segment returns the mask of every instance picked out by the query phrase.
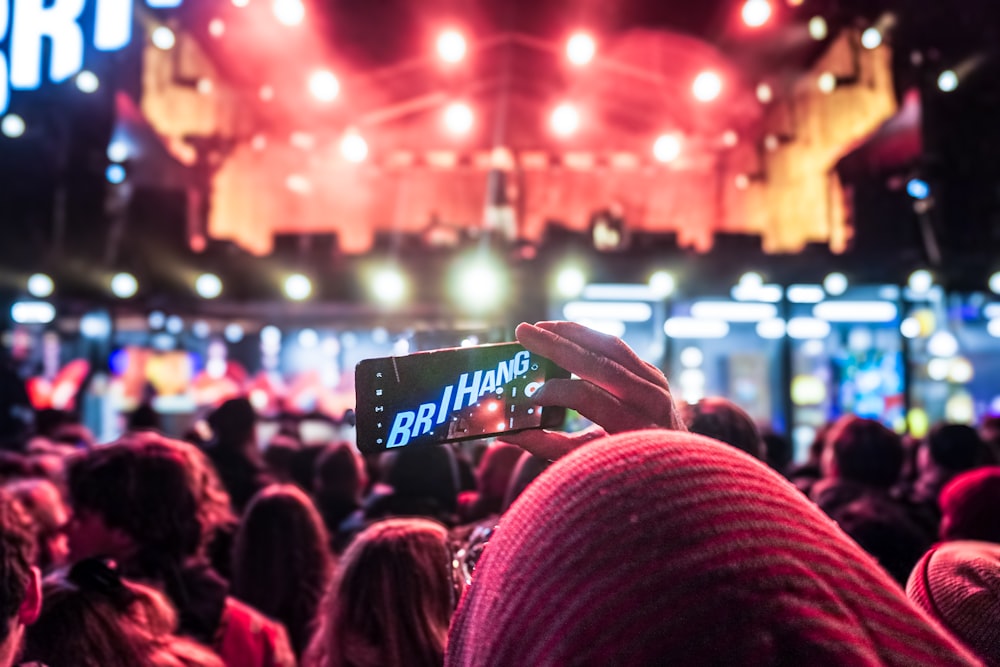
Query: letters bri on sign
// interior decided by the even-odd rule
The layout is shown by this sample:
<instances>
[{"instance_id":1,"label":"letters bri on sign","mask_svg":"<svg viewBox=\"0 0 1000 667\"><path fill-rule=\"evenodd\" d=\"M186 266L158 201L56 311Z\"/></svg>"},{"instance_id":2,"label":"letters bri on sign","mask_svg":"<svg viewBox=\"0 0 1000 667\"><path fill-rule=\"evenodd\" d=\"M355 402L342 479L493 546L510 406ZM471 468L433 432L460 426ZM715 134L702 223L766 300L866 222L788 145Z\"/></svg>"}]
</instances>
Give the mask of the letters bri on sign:
<instances>
[{"instance_id":1,"label":"letters bri on sign","mask_svg":"<svg viewBox=\"0 0 1000 667\"><path fill-rule=\"evenodd\" d=\"M0 115L8 110L11 90L34 90L39 88L44 82L61 83L83 70L87 38L91 36L94 49L106 52L121 50L131 42L133 23L133 0L0 0L0 43L8 43L8 53L0 53ZM150 8L173 8L181 5L184 0L144 0ZM43 43L46 38L51 42L51 55L47 77L42 66ZM82 18L89 2L94 4L93 23L84 25Z\"/></svg>"}]
</instances>

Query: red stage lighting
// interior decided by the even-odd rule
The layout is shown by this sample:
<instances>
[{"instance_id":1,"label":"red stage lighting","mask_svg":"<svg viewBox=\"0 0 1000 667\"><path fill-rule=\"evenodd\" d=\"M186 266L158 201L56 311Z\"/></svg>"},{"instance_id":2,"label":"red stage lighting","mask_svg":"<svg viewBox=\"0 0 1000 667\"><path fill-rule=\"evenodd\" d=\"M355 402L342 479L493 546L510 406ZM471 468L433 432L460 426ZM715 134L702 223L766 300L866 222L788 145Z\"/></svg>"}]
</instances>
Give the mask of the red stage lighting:
<instances>
[{"instance_id":1,"label":"red stage lighting","mask_svg":"<svg viewBox=\"0 0 1000 667\"><path fill-rule=\"evenodd\" d=\"M654 156L658 162L665 163L669 163L674 161L680 156L682 149L682 141L679 135L673 134L663 134L656 141L653 148Z\"/></svg>"},{"instance_id":2,"label":"red stage lighting","mask_svg":"<svg viewBox=\"0 0 1000 667\"><path fill-rule=\"evenodd\" d=\"M459 32L455 30L446 30L439 35L437 42L437 51L439 56L444 62L453 64L461 62L465 57L467 50L467 44L463 35Z\"/></svg>"},{"instance_id":3,"label":"red stage lighting","mask_svg":"<svg viewBox=\"0 0 1000 667\"><path fill-rule=\"evenodd\" d=\"M769 0L746 0L742 10L742 17L745 24L751 28L758 28L764 26L770 19L772 15L772 8Z\"/></svg>"},{"instance_id":4,"label":"red stage lighting","mask_svg":"<svg viewBox=\"0 0 1000 667\"><path fill-rule=\"evenodd\" d=\"M711 71L704 71L697 76L693 84L692 91L696 99L703 102L711 102L717 99L721 94L723 87L722 79L718 73Z\"/></svg>"},{"instance_id":5,"label":"red stage lighting","mask_svg":"<svg viewBox=\"0 0 1000 667\"><path fill-rule=\"evenodd\" d=\"M342 138L340 145L341 153L345 160L352 163L357 164L364 162L367 158L369 150L367 143L364 139L358 132L351 130Z\"/></svg>"},{"instance_id":6,"label":"red stage lighting","mask_svg":"<svg viewBox=\"0 0 1000 667\"><path fill-rule=\"evenodd\" d=\"M301 0L274 0L272 10L277 20L282 24L291 27L299 25L304 21L306 12L305 7Z\"/></svg>"},{"instance_id":7,"label":"red stage lighting","mask_svg":"<svg viewBox=\"0 0 1000 667\"><path fill-rule=\"evenodd\" d=\"M466 134L471 130L474 123L474 114L471 108L465 103L457 102L448 106L445 111L444 118L445 125L448 131L456 135L462 135Z\"/></svg>"},{"instance_id":8,"label":"red stage lighting","mask_svg":"<svg viewBox=\"0 0 1000 667\"><path fill-rule=\"evenodd\" d=\"M596 44L594 39L587 33L580 32L573 35L568 41L566 47L566 53L568 58L571 63L577 66L584 66L590 63L596 55Z\"/></svg>"},{"instance_id":9,"label":"red stage lighting","mask_svg":"<svg viewBox=\"0 0 1000 667\"><path fill-rule=\"evenodd\" d=\"M550 120L552 129L557 135L565 137L573 134L579 129L580 121L580 115L578 110L573 104L565 103L558 106L552 113Z\"/></svg>"},{"instance_id":10,"label":"red stage lighting","mask_svg":"<svg viewBox=\"0 0 1000 667\"><path fill-rule=\"evenodd\" d=\"M325 70L318 70L310 76L308 85L311 93L315 98L321 102L328 103L333 101L338 97L340 90L340 85L338 80L332 72Z\"/></svg>"}]
</instances>

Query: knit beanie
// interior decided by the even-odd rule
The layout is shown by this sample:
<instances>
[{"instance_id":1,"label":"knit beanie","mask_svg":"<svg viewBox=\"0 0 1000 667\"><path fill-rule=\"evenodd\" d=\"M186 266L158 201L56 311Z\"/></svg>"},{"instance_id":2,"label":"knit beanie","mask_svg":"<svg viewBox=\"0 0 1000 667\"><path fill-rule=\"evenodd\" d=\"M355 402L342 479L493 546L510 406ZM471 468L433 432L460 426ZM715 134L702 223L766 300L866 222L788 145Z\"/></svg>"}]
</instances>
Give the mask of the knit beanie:
<instances>
[{"instance_id":1,"label":"knit beanie","mask_svg":"<svg viewBox=\"0 0 1000 667\"><path fill-rule=\"evenodd\" d=\"M906 588L909 597L948 628L990 666L1000 666L1000 545L983 542L959 541L940 544L923 557L912 573Z\"/></svg>"},{"instance_id":2,"label":"knit beanie","mask_svg":"<svg viewBox=\"0 0 1000 667\"><path fill-rule=\"evenodd\" d=\"M982 468L958 475L943 488L939 500L942 512L941 535L942 540L979 540L1000 543L1000 467L993 466Z\"/></svg>"},{"instance_id":3,"label":"knit beanie","mask_svg":"<svg viewBox=\"0 0 1000 667\"><path fill-rule=\"evenodd\" d=\"M679 665L967 665L979 663L911 602L879 566L791 485L761 463L731 447L697 435L668 431L639 431L596 440L565 457L538 478L510 508L487 547L450 628L446 666Z\"/></svg>"}]
</instances>

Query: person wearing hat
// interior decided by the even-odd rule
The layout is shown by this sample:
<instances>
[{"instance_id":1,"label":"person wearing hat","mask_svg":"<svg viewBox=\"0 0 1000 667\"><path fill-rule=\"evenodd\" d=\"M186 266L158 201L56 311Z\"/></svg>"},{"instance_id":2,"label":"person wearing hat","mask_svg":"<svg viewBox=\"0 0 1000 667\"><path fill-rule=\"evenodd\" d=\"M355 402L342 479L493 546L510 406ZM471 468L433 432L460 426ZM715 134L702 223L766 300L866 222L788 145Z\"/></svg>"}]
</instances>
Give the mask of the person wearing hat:
<instances>
[{"instance_id":1,"label":"person wearing hat","mask_svg":"<svg viewBox=\"0 0 1000 667\"><path fill-rule=\"evenodd\" d=\"M519 326L519 342L575 373L579 380L550 381L536 395L539 403L576 408L612 437L534 431L509 437L536 454L559 460L529 486L505 514L479 563L451 626L445 665L468 667L495 665L706 665L719 664L828 665L975 665L979 662L910 601L881 568L797 490L762 463L726 444L684 432L663 373L643 362L620 341L566 322Z\"/></svg>"}]
</instances>

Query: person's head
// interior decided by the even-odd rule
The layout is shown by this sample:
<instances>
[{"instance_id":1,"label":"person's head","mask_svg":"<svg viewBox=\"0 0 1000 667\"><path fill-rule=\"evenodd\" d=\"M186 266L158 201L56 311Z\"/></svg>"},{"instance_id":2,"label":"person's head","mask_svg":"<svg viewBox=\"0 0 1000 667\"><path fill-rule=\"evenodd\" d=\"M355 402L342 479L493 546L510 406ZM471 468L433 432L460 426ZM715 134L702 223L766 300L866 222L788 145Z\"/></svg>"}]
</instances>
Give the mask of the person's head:
<instances>
[{"instance_id":1,"label":"person's head","mask_svg":"<svg viewBox=\"0 0 1000 667\"><path fill-rule=\"evenodd\" d=\"M177 443L156 435L145 434L137 438L127 438L109 446L91 451L70 465L68 483L73 515L69 528L70 550L74 560L95 557L110 557L122 562L140 558L167 564L179 564L200 550L204 536L202 491L185 455L186 443Z\"/></svg>"},{"instance_id":2,"label":"person's head","mask_svg":"<svg viewBox=\"0 0 1000 667\"><path fill-rule=\"evenodd\" d=\"M264 461L271 473L282 483L290 483L294 481L294 471L296 458L303 449L301 443L285 435L277 435L268 443L263 455Z\"/></svg>"},{"instance_id":3,"label":"person's head","mask_svg":"<svg viewBox=\"0 0 1000 667\"><path fill-rule=\"evenodd\" d=\"M882 566L900 585L904 586L913 568L933 542L926 530L915 523L895 505L871 496L866 496L838 509L831 516L846 534L854 540Z\"/></svg>"},{"instance_id":4,"label":"person's head","mask_svg":"<svg viewBox=\"0 0 1000 667\"><path fill-rule=\"evenodd\" d=\"M454 451L448 446L407 447L384 454L385 473L384 480L400 496L430 500L446 512L453 512L456 508L459 483Z\"/></svg>"},{"instance_id":5,"label":"person's head","mask_svg":"<svg viewBox=\"0 0 1000 667\"><path fill-rule=\"evenodd\" d=\"M991 667L1000 666L1000 544L971 541L956 541L937 545L924 556L913 570L906 587L907 597L939 622Z\"/></svg>"},{"instance_id":6,"label":"person's head","mask_svg":"<svg viewBox=\"0 0 1000 667\"><path fill-rule=\"evenodd\" d=\"M341 559L328 594L322 603L316 630L308 651L306 663L320 667L359 667L392 666L433 667L441 664L451 615L457 596L446 529L441 524L421 519L390 519L372 525L356 537Z\"/></svg>"},{"instance_id":7,"label":"person's head","mask_svg":"<svg viewBox=\"0 0 1000 667\"><path fill-rule=\"evenodd\" d=\"M718 397L709 397L682 407L682 416L688 431L706 436L733 446L763 461L766 453L764 442L756 425L750 416L741 408L727 399Z\"/></svg>"},{"instance_id":8,"label":"person's head","mask_svg":"<svg viewBox=\"0 0 1000 667\"><path fill-rule=\"evenodd\" d=\"M367 477L363 460L347 442L326 446L316 462L313 490L318 496L343 499L354 502L360 502L364 490L367 484Z\"/></svg>"},{"instance_id":9,"label":"person's head","mask_svg":"<svg viewBox=\"0 0 1000 667\"><path fill-rule=\"evenodd\" d=\"M935 427L931 432L928 439L928 453L930 461L933 465L954 473L970 470L980 464L986 452L986 446L976 430L968 426L956 424L946 424Z\"/></svg>"},{"instance_id":10,"label":"person's head","mask_svg":"<svg viewBox=\"0 0 1000 667\"><path fill-rule=\"evenodd\" d=\"M484 505L491 512L500 512L506 492L515 469L524 450L515 445L501 442L497 442L486 449L478 467L476 473L479 494Z\"/></svg>"},{"instance_id":11,"label":"person's head","mask_svg":"<svg viewBox=\"0 0 1000 667\"><path fill-rule=\"evenodd\" d=\"M774 432L767 432L761 435L765 446L765 461L769 466L778 471L787 474L789 467L792 463L794 454L792 442L787 438Z\"/></svg>"},{"instance_id":12,"label":"person's head","mask_svg":"<svg viewBox=\"0 0 1000 667\"><path fill-rule=\"evenodd\" d=\"M593 441L554 463L508 510L484 551L450 628L445 665L639 665L669 663L673 665L753 664L758 665L971 665L974 659L906 599L898 585L805 496L762 463L701 436L672 430L635 431Z\"/></svg>"},{"instance_id":13,"label":"person's head","mask_svg":"<svg viewBox=\"0 0 1000 667\"><path fill-rule=\"evenodd\" d=\"M235 398L227 401L208 416L208 423L214 435L215 446L225 449L240 450L255 446L256 435L255 431L257 418L253 406L247 398Z\"/></svg>"},{"instance_id":14,"label":"person's head","mask_svg":"<svg viewBox=\"0 0 1000 667\"><path fill-rule=\"evenodd\" d=\"M10 492L16 496L33 520L37 537L38 551L37 564L44 571L63 566L66 562L69 554L66 530L69 519L69 513L59 491L53 483L43 479L26 479L7 485Z\"/></svg>"},{"instance_id":15,"label":"person's head","mask_svg":"<svg viewBox=\"0 0 1000 667\"><path fill-rule=\"evenodd\" d=\"M25 626L36 621L41 605L40 572L35 565L36 551L36 539L30 518L16 498L5 489L0 488L0 667L9 667L16 658Z\"/></svg>"},{"instance_id":16,"label":"person's head","mask_svg":"<svg viewBox=\"0 0 1000 667\"><path fill-rule=\"evenodd\" d=\"M160 431L162 428L160 417L150 403L144 403L128 415L127 426L127 431Z\"/></svg>"},{"instance_id":17,"label":"person's head","mask_svg":"<svg viewBox=\"0 0 1000 667\"><path fill-rule=\"evenodd\" d=\"M840 419L830 430L823 456L824 475L875 487L890 487L899 480L904 458L902 441L898 435L876 421L851 416Z\"/></svg>"},{"instance_id":18,"label":"person's head","mask_svg":"<svg viewBox=\"0 0 1000 667\"><path fill-rule=\"evenodd\" d=\"M329 539L321 518L308 496L296 487L289 485L272 485L259 492L251 501L245 511L235 539L232 590L235 596L285 625L296 653L300 655L308 642L311 625L331 575L332 560L328 545Z\"/></svg>"},{"instance_id":19,"label":"person's head","mask_svg":"<svg viewBox=\"0 0 1000 667\"><path fill-rule=\"evenodd\" d=\"M939 498L939 503L942 514L940 529L940 537L943 541L972 540L1000 543L1000 467L993 466L970 471L959 475L951 480L943 489Z\"/></svg>"},{"instance_id":20,"label":"person's head","mask_svg":"<svg viewBox=\"0 0 1000 667\"><path fill-rule=\"evenodd\" d=\"M221 661L207 650L173 636L177 624L176 613L162 595L150 588L121 579L111 564L96 559L77 562L68 572L47 578L43 586L44 602L39 618L26 634L25 657L52 667L191 667L221 667Z\"/></svg>"}]
</instances>

